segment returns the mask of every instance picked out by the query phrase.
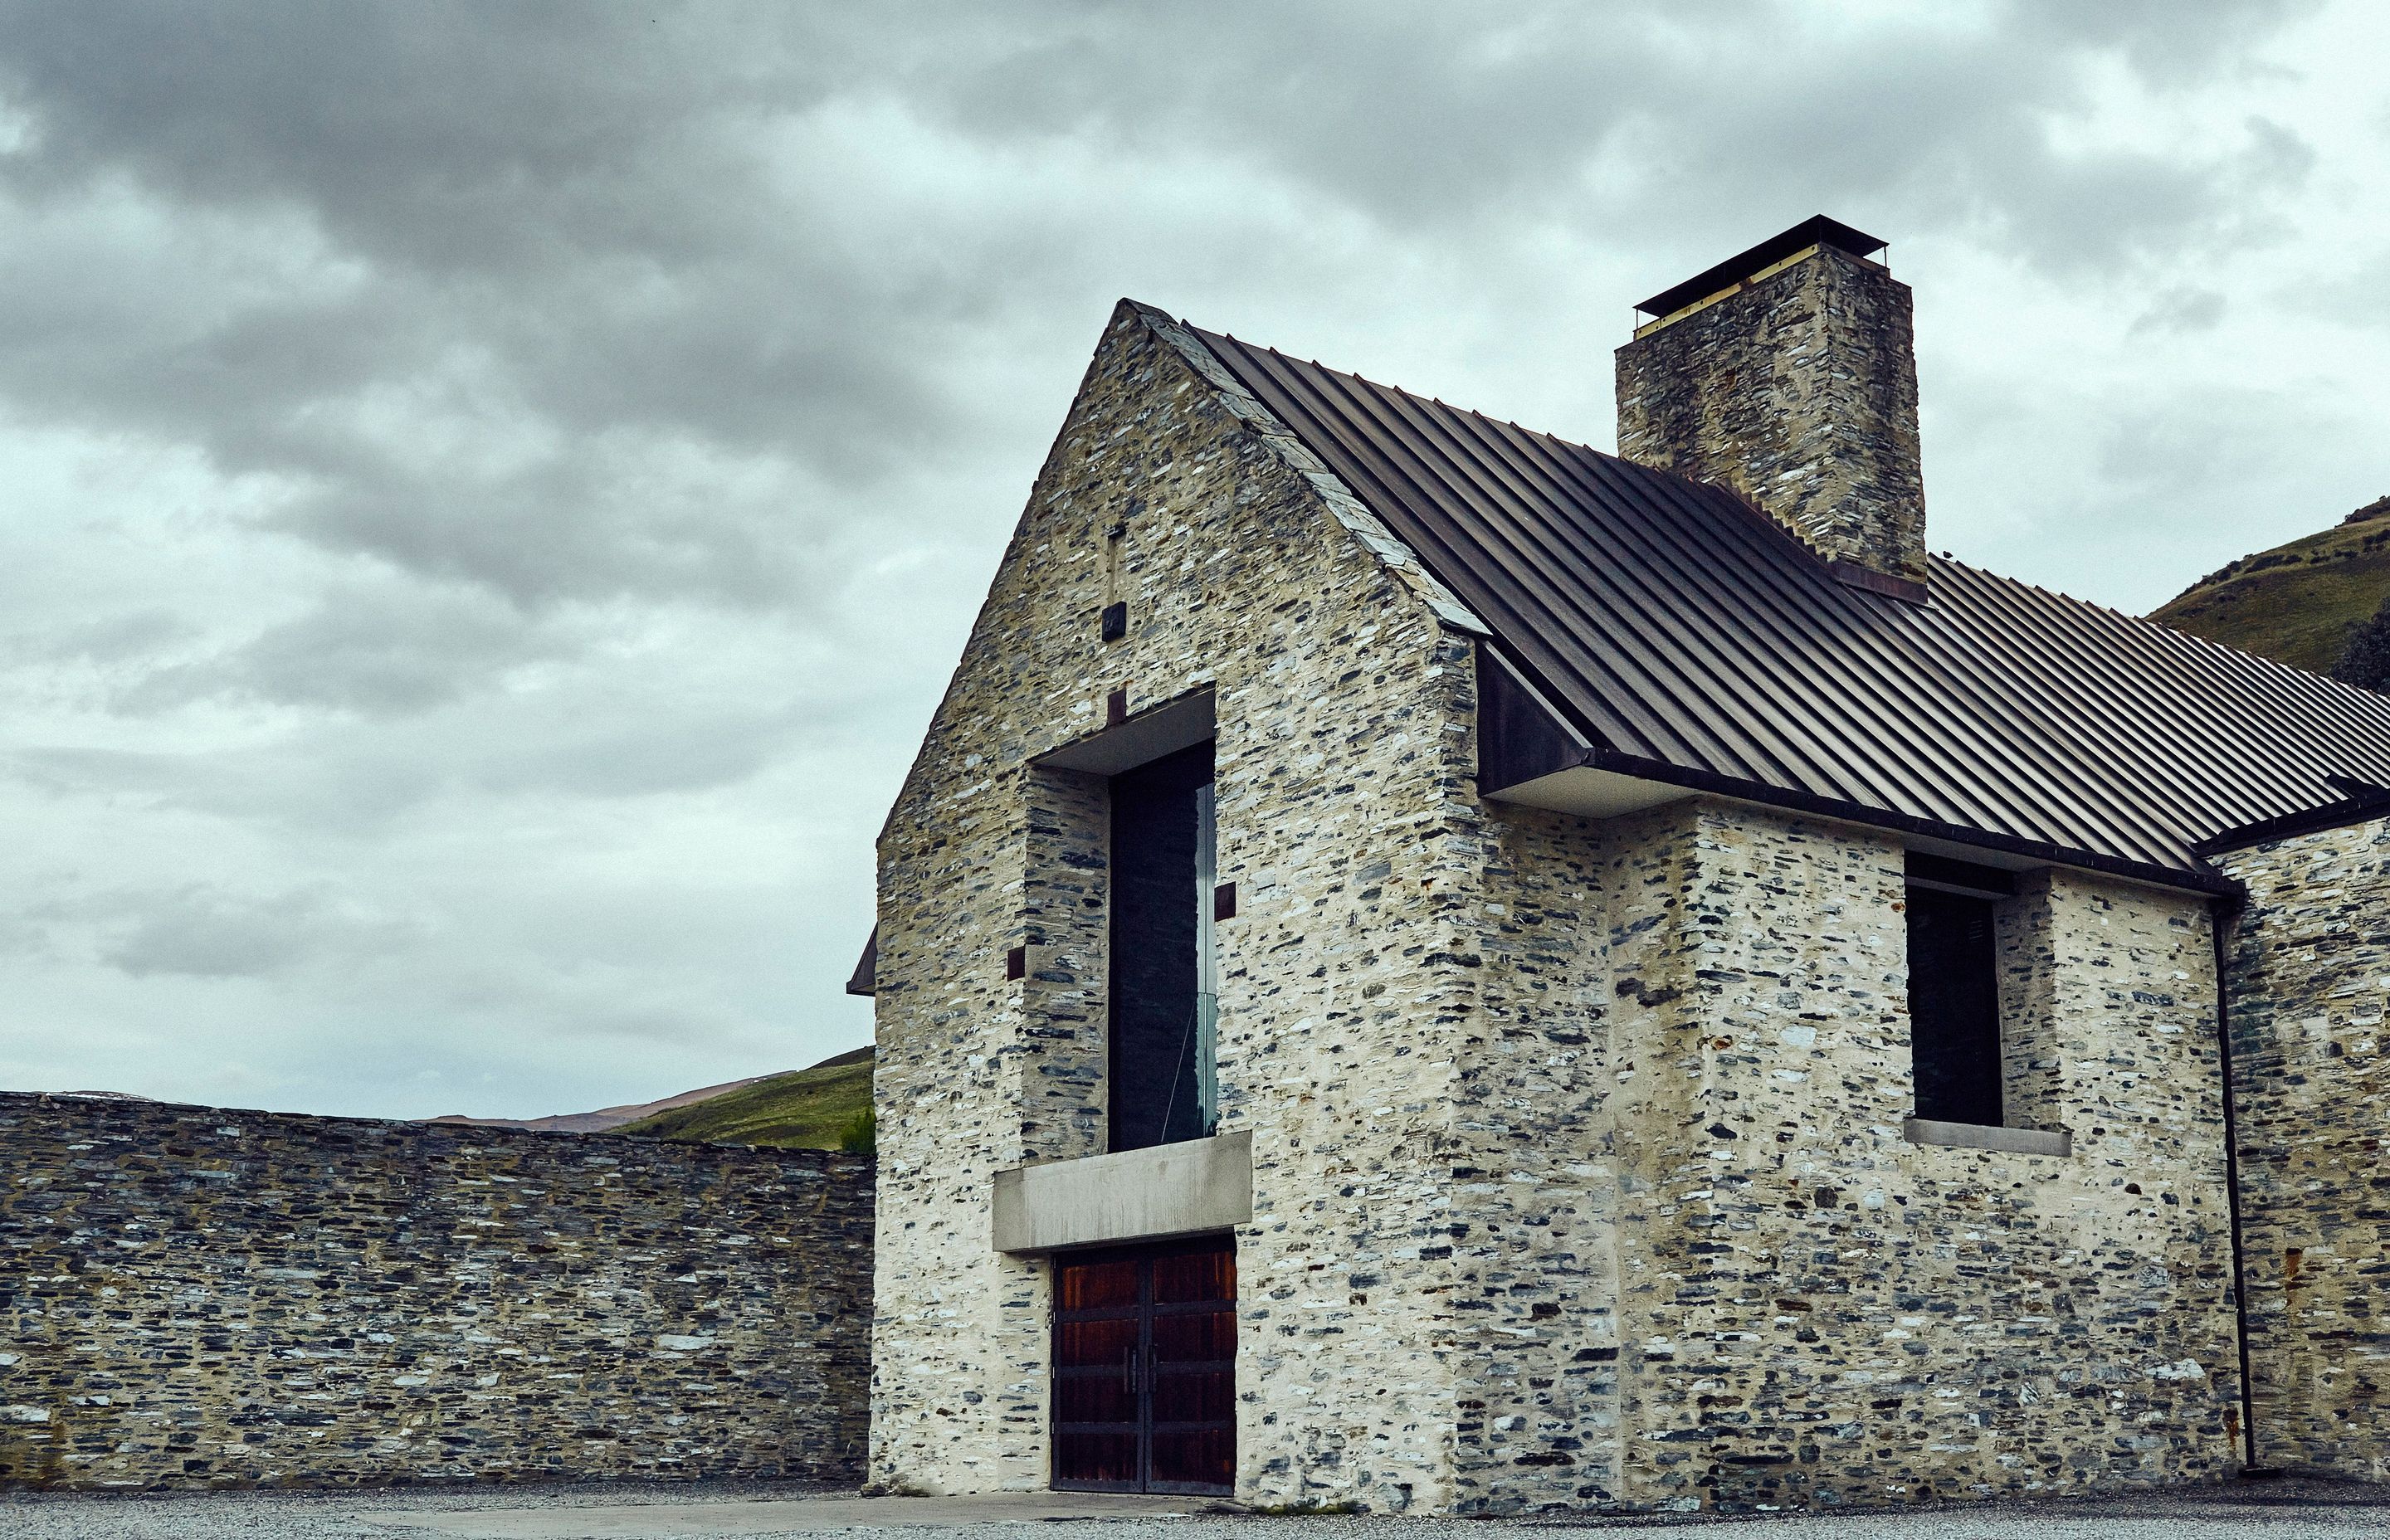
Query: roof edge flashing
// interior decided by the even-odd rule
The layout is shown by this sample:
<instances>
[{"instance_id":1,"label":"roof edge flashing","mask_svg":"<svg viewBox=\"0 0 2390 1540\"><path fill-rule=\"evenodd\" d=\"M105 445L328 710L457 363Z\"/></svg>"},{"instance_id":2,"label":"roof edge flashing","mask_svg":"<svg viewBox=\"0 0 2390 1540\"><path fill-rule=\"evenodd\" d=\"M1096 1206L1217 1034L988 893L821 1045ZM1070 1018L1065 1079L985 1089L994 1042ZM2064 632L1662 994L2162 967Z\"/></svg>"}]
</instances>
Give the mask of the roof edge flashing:
<instances>
[{"instance_id":1,"label":"roof edge flashing","mask_svg":"<svg viewBox=\"0 0 2390 1540\"><path fill-rule=\"evenodd\" d=\"M1673 785L1726 801L1929 840L1944 847L1988 852L2174 891L2187 891L2213 896L2239 897L2243 886L2220 870L2161 866L2054 843L1838 800L1808 792L1748 781L1598 748L1588 751L1587 766L1621 776Z\"/></svg>"},{"instance_id":2,"label":"roof edge flashing","mask_svg":"<svg viewBox=\"0 0 2390 1540\"><path fill-rule=\"evenodd\" d=\"M2192 844L2193 853L2204 860L2282 840L2344 828L2390 816L2390 790L2348 776L2335 776L2327 778L2344 795L2344 801L2294 812L2223 830Z\"/></svg>"}]
</instances>

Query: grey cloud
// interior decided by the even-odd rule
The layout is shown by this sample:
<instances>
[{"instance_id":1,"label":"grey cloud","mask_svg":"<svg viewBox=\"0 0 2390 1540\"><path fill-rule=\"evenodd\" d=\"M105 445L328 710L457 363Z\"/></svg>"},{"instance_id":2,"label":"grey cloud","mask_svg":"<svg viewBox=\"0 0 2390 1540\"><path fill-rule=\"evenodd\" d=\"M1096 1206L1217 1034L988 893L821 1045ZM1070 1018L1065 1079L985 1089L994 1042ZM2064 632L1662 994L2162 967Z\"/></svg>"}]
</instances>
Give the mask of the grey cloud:
<instances>
[{"instance_id":1,"label":"grey cloud","mask_svg":"<svg viewBox=\"0 0 2390 1540\"><path fill-rule=\"evenodd\" d=\"M577 654L585 645L477 590L379 587L350 583L331 590L311 612L266 631L226 655L155 669L116 699L117 709L142 713L225 696L375 715L414 715L499 681L509 672L538 661Z\"/></svg>"},{"instance_id":2,"label":"grey cloud","mask_svg":"<svg viewBox=\"0 0 2390 1540\"><path fill-rule=\"evenodd\" d=\"M317 961L354 965L421 943L421 929L408 921L375 915L322 884L279 892L239 892L204 882L162 889L92 889L53 877L46 885L56 895L0 915L0 950L57 956L86 950L99 964L137 979L169 974L199 979L263 978Z\"/></svg>"},{"instance_id":3,"label":"grey cloud","mask_svg":"<svg viewBox=\"0 0 2390 1540\"><path fill-rule=\"evenodd\" d=\"M856 484L952 452L960 435L938 361L957 313L985 308L968 293L969 234L928 231L893 264L884 245L847 237L838 212L790 201L839 168L777 165L762 121L803 119L838 67L781 12L696 6L663 15L546 6L324 9L291 6L100 6L72 16L38 5L0 9L0 80L32 126L28 147L0 160L0 187L16 197L23 234L0 249L0 397L58 421L99 417L204 445L218 467L289 483L280 530L437 579L481 582L521 602L636 592L708 596L740 606L786 601L805 521L791 503L815 481ZM636 484L637 472L684 450L685 485ZM126 224L175 232L171 242L125 241Z\"/></svg>"},{"instance_id":4,"label":"grey cloud","mask_svg":"<svg viewBox=\"0 0 2390 1540\"><path fill-rule=\"evenodd\" d=\"M21 184L50 193L115 167L199 202L304 203L341 238L387 259L434 269L539 266L570 246L636 250L666 261L691 255L730 210L712 195L725 175L739 179L746 158L736 137L707 132L768 105L799 109L819 96L819 77L835 64L756 35L771 13L683 6L663 13L534 3L493 6L455 4L334 9L288 3L150 6L105 1L70 12L34 3L0 10L0 53L10 62L9 97L36 115L35 148L17 174Z\"/></svg>"},{"instance_id":5,"label":"grey cloud","mask_svg":"<svg viewBox=\"0 0 2390 1540\"><path fill-rule=\"evenodd\" d=\"M6 651L18 658L45 661L113 665L149 658L165 648L189 640L199 633L188 618L160 607L146 607L54 628L45 632L17 631L6 636Z\"/></svg>"},{"instance_id":6,"label":"grey cloud","mask_svg":"<svg viewBox=\"0 0 2390 1540\"><path fill-rule=\"evenodd\" d=\"M100 956L109 965L134 976L165 973L214 979L276 972L308 956L318 943L322 901L312 895L290 895L263 900L240 900L202 889L189 889L150 899L121 937L105 947Z\"/></svg>"},{"instance_id":7,"label":"grey cloud","mask_svg":"<svg viewBox=\"0 0 2390 1540\"><path fill-rule=\"evenodd\" d=\"M2082 71L2104 56L2176 83L2224 70L2300 8L2272 4L1996 9L1979 25L1897 19L1860 37L1829 34L1801 6L1724 3L1694 7L1543 7L1496 19L1430 5L1293 8L1255 28L1237 8L1127 4L854 10L699 5L649 13L527 4L326 9L290 4L0 7L0 81L33 131L0 173L41 230L0 271L0 317L19 338L0 354L0 393L36 412L101 414L201 443L226 470L284 478L291 492L273 528L439 582L479 582L522 604L643 594L773 605L827 572L802 510L810 489L872 487L964 452L975 412L956 394L954 356L1072 258L1065 224L1103 219L1100 208L915 203L854 172L854 147L824 125L874 109L1017 156L1103 149L1131 179L1199 160L1368 214L1411 241L1470 241L1471 226L1549 223L1611 245L1639 230L1694 260L1819 208L1892 221L1903 236L1973 227L2077 273L2233 234L2224 212L2300 174L2296 136L2260 122L2241 162L2055 149L2047 125L2083 101ZM90 223L134 215L182 225L199 263L116 256L118 271L86 281ZM639 465L681 445L706 469L683 488L626 487Z\"/></svg>"},{"instance_id":8,"label":"grey cloud","mask_svg":"<svg viewBox=\"0 0 2390 1540\"><path fill-rule=\"evenodd\" d=\"M970 131L1042 141L1099 137L1163 154L1189 145L1216 148L1402 228L1525 215L1612 234L1622 222L1702 249L1834 205L1901 218L1912 237L1952 220L1977 221L2053 265L2115 260L2169 239L2207 238L2222 195L2251 190L2234 164L2056 147L2049 124L2085 105L2092 69L2105 58L2169 88L2241 70L2253 48L2315 6L2260 0L2197 5L1996 5L1971 26L1960 12L1913 11L1859 34L1818 26L1814 9L1791 4L1541 9L1500 20L1437 6L1393 6L1283 12L1259 36L1204 6L1051 6L951 21L976 47L925 37L903 63L914 96ZM2268 124L2259 158L2279 173L2295 150Z\"/></svg>"},{"instance_id":9,"label":"grey cloud","mask_svg":"<svg viewBox=\"0 0 2390 1540\"><path fill-rule=\"evenodd\" d=\"M2284 296L2287 302L2303 314L2332 326L2390 327L2390 253L2355 250L2334 254L2331 271L2321 276L2307 276Z\"/></svg>"},{"instance_id":10,"label":"grey cloud","mask_svg":"<svg viewBox=\"0 0 2390 1540\"><path fill-rule=\"evenodd\" d=\"M574 454L546 451L527 466L484 476L463 470L434 477L385 458L373 475L352 477L276 514L271 523L334 552L371 558L433 582L470 581L528 606L559 600L700 595L748 606L798 602L794 580L803 553L790 536L803 524L789 508L739 506L733 474L675 487L668 474L676 445L606 434L583 441Z\"/></svg>"},{"instance_id":11,"label":"grey cloud","mask_svg":"<svg viewBox=\"0 0 2390 1540\"><path fill-rule=\"evenodd\" d=\"M2319 0L2111 0L2101 5L2083 5L2075 0L2013 0L2010 13L2027 29L2025 38L2029 43L2072 42L2118 49L2143 76L2161 85L2189 84L2217 71L2247 70L2257 45L2293 20L2316 13Z\"/></svg>"},{"instance_id":12,"label":"grey cloud","mask_svg":"<svg viewBox=\"0 0 2390 1540\"><path fill-rule=\"evenodd\" d=\"M709 713L678 723L679 730L659 731L653 722L608 726L545 746L535 753L487 763L477 769L476 784L498 794L559 793L611 799L720 789L742 782L779 760L805 723L800 716L777 713L732 718Z\"/></svg>"},{"instance_id":13,"label":"grey cloud","mask_svg":"<svg viewBox=\"0 0 2390 1540\"><path fill-rule=\"evenodd\" d=\"M2228 305L2224 294L2213 289L2183 287L2167 290L2154 297L2149 306L2133 322L2128 332L2136 336L2160 333L2210 330L2221 321Z\"/></svg>"}]
</instances>

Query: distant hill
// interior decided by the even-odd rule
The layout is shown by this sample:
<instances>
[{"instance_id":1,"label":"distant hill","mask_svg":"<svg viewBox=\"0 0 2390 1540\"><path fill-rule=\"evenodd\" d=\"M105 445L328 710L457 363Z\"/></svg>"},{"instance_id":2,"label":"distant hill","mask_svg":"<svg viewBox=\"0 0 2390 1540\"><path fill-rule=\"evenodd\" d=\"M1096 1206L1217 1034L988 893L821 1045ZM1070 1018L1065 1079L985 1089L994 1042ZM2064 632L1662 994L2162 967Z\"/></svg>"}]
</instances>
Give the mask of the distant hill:
<instances>
[{"instance_id":1,"label":"distant hill","mask_svg":"<svg viewBox=\"0 0 2390 1540\"><path fill-rule=\"evenodd\" d=\"M875 1049L868 1046L829 1059L803 1071L763 1077L703 1099L678 1106L615 1129L622 1135L669 1139L801 1149L838 1149L870 1108Z\"/></svg>"},{"instance_id":2,"label":"distant hill","mask_svg":"<svg viewBox=\"0 0 2390 1540\"><path fill-rule=\"evenodd\" d=\"M481 1118L463 1114L450 1114L429 1119L430 1123L579 1134L608 1132L672 1109L700 1102L752 1084L765 1077L747 1077L649 1102L611 1107L590 1112L555 1115L533 1119Z\"/></svg>"},{"instance_id":3,"label":"distant hill","mask_svg":"<svg viewBox=\"0 0 2390 1540\"><path fill-rule=\"evenodd\" d=\"M2236 561L2204 578L2152 613L2150 618L2188 633L2317 673L2328 673L2339 657L2352 628L2370 618L2390 595L2390 495L2353 511L2340 525Z\"/></svg>"}]
</instances>

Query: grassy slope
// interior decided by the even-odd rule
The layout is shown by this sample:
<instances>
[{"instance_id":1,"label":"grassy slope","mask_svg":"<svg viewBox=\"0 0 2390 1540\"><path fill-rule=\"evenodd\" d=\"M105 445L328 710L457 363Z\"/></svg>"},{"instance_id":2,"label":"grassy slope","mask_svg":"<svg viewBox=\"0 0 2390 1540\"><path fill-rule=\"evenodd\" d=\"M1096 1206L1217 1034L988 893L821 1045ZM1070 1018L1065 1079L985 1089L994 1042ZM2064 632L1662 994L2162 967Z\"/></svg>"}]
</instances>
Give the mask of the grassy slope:
<instances>
[{"instance_id":1,"label":"grassy slope","mask_svg":"<svg viewBox=\"0 0 2390 1540\"><path fill-rule=\"evenodd\" d=\"M824 1061L803 1071L771 1076L703 1101L671 1110L613 1130L616 1134L672 1139L783 1148L837 1149L842 1132L870 1105L874 1051L867 1046Z\"/></svg>"},{"instance_id":2,"label":"grassy slope","mask_svg":"<svg viewBox=\"0 0 2390 1540\"><path fill-rule=\"evenodd\" d=\"M2328 672L2339 655L2349 629L2371 615L2390 594L2390 498L2383 498L2321 533L2239 560L2203 580L2152 613L2151 618L2183 631L2314 672Z\"/></svg>"}]
</instances>

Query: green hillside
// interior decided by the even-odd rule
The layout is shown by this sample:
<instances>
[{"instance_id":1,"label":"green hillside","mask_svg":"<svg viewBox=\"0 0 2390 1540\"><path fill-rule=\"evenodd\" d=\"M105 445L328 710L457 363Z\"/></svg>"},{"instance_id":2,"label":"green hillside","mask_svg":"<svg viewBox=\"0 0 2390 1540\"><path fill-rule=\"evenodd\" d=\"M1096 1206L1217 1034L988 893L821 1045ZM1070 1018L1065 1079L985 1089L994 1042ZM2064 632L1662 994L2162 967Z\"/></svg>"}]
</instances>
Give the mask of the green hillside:
<instances>
[{"instance_id":1,"label":"green hillside","mask_svg":"<svg viewBox=\"0 0 2390 1540\"><path fill-rule=\"evenodd\" d=\"M709 1099L662 1112L613 1131L623 1135L669 1139L782 1148L839 1149L855 1142L858 1123L870 1112L874 1048L867 1047L829 1059L805 1070L766 1077Z\"/></svg>"},{"instance_id":2,"label":"green hillside","mask_svg":"<svg viewBox=\"0 0 2390 1540\"><path fill-rule=\"evenodd\" d=\"M2151 618L2183 631L2318 673L2330 672L2353 627L2371 617L2390 595L2390 496L2358 508L2341 523L2320 533L2236 561L2204 579L2152 613Z\"/></svg>"}]
</instances>

